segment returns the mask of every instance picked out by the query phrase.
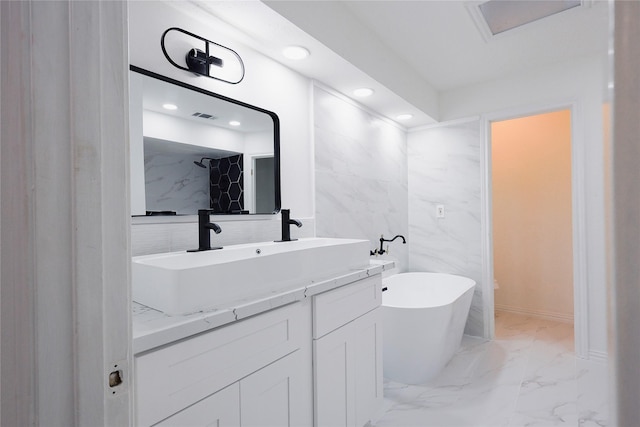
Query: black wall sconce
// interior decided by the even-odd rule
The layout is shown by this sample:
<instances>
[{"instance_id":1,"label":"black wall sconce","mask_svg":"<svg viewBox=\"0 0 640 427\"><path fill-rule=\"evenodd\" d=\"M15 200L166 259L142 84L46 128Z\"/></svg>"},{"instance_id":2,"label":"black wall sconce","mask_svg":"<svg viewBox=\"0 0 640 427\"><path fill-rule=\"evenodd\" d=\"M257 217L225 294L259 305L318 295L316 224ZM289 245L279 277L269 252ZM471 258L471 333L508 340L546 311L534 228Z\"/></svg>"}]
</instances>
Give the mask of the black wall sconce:
<instances>
[{"instance_id":1,"label":"black wall sconce","mask_svg":"<svg viewBox=\"0 0 640 427\"><path fill-rule=\"evenodd\" d=\"M162 35L161 40L161 47L164 54L168 61L174 66L180 69L228 83L233 84L239 83L244 77L245 71L244 64L240 56L234 50L177 27L168 28ZM177 32L188 36L194 39L194 44L200 44L203 48L193 47L187 51L184 58L186 66L181 65L169 55L165 43L167 35L173 32ZM218 75L214 71L212 74L212 66L222 69L225 65L224 59L219 57L213 56L210 52L212 48L220 48L227 52L231 58L237 60L240 70L238 78L233 80L229 80Z\"/></svg>"},{"instance_id":2,"label":"black wall sconce","mask_svg":"<svg viewBox=\"0 0 640 427\"><path fill-rule=\"evenodd\" d=\"M185 59L187 64L188 69L195 73L209 76L209 66L214 65L219 67L223 67L223 59L211 56L199 49L194 48L189 50L187 54Z\"/></svg>"}]
</instances>

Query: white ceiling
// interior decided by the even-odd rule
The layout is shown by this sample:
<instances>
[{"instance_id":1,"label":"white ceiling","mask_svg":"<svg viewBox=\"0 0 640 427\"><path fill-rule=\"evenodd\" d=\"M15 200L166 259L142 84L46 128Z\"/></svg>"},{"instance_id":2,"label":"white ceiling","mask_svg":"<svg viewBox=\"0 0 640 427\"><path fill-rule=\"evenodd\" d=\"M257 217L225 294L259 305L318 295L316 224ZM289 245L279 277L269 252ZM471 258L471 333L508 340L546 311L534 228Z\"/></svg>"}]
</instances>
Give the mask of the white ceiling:
<instances>
[{"instance_id":1,"label":"white ceiling","mask_svg":"<svg viewBox=\"0 0 640 427\"><path fill-rule=\"evenodd\" d=\"M535 68L590 55L606 55L608 39L608 5L606 1L598 0L485 40L472 17L473 6L482 1L264 1L208 1L194 0L193 4L224 21L240 32L236 37L244 37L242 41L280 62L349 96L355 87L368 86L377 90L372 97L357 101L393 120L398 113L412 112L415 118L401 125L412 127L435 122L438 117L438 99L447 91ZM304 61L290 62L280 55L281 47L292 44L307 46L312 55Z\"/></svg>"},{"instance_id":2,"label":"white ceiling","mask_svg":"<svg viewBox=\"0 0 640 427\"><path fill-rule=\"evenodd\" d=\"M517 30L485 41L474 23L468 5L481 2L447 1L353 1L344 3L354 16L396 53L423 78L440 91L468 85L525 69L597 52L606 47L608 18L606 2L595 3L588 7L578 7L530 24Z\"/></svg>"}]
</instances>

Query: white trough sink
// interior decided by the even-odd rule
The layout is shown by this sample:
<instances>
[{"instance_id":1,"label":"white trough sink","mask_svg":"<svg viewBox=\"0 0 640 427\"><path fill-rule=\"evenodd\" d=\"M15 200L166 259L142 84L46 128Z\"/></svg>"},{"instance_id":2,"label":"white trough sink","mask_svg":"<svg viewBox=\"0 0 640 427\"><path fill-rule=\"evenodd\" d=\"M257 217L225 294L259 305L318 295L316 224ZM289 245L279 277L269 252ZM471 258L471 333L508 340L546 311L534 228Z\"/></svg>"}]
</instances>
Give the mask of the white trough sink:
<instances>
[{"instance_id":1,"label":"white trough sink","mask_svg":"<svg viewBox=\"0 0 640 427\"><path fill-rule=\"evenodd\" d=\"M234 303L248 298L265 296L275 291L281 291L307 285L314 281L365 267L369 264L369 240L361 240L325 238L307 238L289 242L269 242L228 246L218 250L199 252L177 252L133 257L132 264L133 300L171 315L181 315L214 308L230 308Z\"/></svg>"}]
</instances>

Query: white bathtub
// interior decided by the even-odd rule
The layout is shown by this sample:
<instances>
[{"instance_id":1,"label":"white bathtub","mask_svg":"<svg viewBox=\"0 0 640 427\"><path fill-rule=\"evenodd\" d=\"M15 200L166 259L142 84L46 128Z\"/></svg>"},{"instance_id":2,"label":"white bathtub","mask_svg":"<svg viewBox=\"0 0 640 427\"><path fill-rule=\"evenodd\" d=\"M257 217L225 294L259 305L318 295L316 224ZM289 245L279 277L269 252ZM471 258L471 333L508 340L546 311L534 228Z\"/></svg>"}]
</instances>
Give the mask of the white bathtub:
<instances>
[{"instance_id":1,"label":"white bathtub","mask_svg":"<svg viewBox=\"0 0 640 427\"><path fill-rule=\"evenodd\" d=\"M383 362L384 376L394 381L409 384L423 384L440 372L458 349L460 345L476 282L466 277L436 273L401 273L389 277L383 280L383 286L388 288L382 295L383 339Z\"/></svg>"}]
</instances>

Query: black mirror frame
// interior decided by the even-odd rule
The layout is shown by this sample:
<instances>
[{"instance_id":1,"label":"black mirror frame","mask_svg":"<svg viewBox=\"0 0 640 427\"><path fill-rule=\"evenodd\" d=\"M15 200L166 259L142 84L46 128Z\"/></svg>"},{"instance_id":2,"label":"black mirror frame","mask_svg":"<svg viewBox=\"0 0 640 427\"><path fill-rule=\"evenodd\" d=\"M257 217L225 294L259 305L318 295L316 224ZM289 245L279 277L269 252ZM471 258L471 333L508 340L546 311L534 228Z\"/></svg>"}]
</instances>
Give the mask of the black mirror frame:
<instances>
[{"instance_id":1,"label":"black mirror frame","mask_svg":"<svg viewBox=\"0 0 640 427\"><path fill-rule=\"evenodd\" d=\"M268 115L272 118L274 127L274 162L275 208L273 214L279 214L281 207L281 189L280 166L280 123L279 118L276 113L216 93L194 86L185 83L156 73L130 64L129 69L134 72L166 82L175 85L226 101L231 103L263 113ZM265 213L256 213L250 215L268 215ZM231 214L221 214L224 215L233 215Z\"/></svg>"}]
</instances>

